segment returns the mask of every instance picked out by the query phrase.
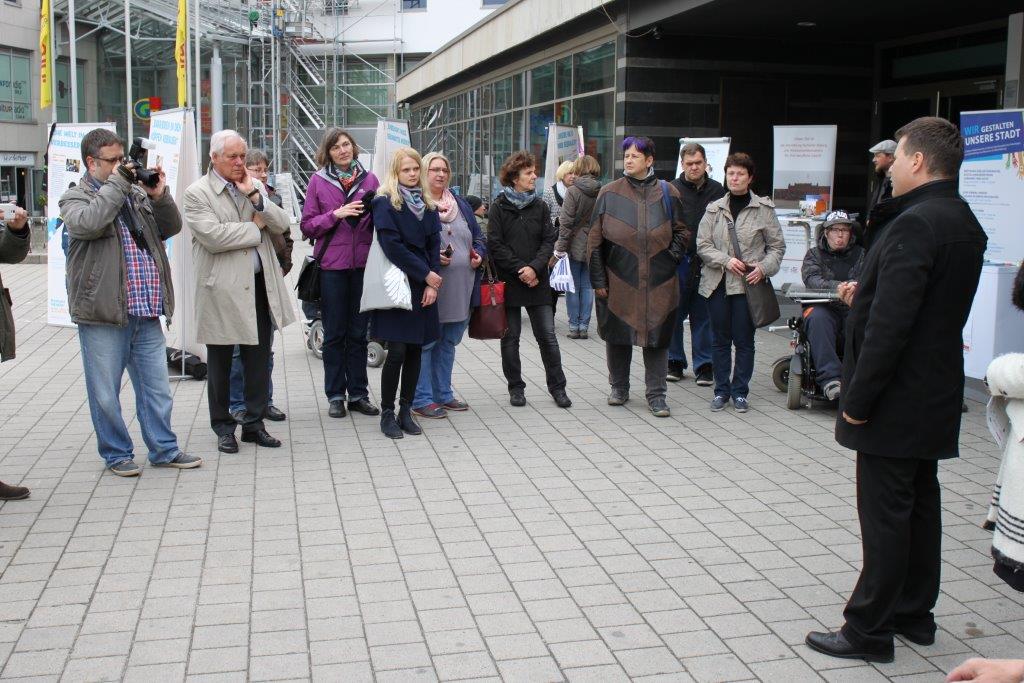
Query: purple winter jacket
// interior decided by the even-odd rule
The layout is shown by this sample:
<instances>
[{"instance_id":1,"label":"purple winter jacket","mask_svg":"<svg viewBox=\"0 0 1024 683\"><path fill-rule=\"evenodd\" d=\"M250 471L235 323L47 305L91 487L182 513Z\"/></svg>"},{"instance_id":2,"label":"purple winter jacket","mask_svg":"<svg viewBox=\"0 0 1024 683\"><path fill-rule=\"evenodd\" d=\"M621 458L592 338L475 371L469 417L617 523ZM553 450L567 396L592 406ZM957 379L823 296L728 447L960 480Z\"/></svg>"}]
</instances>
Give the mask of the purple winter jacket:
<instances>
[{"instance_id":1,"label":"purple winter jacket","mask_svg":"<svg viewBox=\"0 0 1024 683\"><path fill-rule=\"evenodd\" d=\"M373 173L367 172L347 196L340 184L332 179L321 169L312 176L307 188L300 226L304 237L315 239L314 255L320 258L320 267L325 270L343 270L365 267L373 235L372 211L368 205L354 228L348 219L337 219L333 214L334 210L345 204L358 200L368 191L376 191L381 183ZM323 254L324 238L335 225L339 225L327 249L327 253Z\"/></svg>"}]
</instances>

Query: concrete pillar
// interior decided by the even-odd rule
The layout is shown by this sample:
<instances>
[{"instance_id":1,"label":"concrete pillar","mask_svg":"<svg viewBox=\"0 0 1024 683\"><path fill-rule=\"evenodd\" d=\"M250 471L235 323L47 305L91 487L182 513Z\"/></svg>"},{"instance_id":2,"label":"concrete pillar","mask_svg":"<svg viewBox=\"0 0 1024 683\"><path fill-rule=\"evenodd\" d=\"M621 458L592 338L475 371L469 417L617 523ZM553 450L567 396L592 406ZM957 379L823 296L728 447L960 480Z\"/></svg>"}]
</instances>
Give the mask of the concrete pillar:
<instances>
[{"instance_id":1,"label":"concrete pillar","mask_svg":"<svg viewBox=\"0 0 1024 683\"><path fill-rule=\"evenodd\" d=\"M1003 104L1004 109L1012 109L1024 107L1024 94L1021 87L1021 78L1024 73L1024 51L1021 46L1024 41L1024 13L1019 12L1008 16L1007 51Z\"/></svg>"},{"instance_id":2,"label":"concrete pillar","mask_svg":"<svg viewBox=\"0 0 1024 683\"><path fill-rule=\"evenodd\" d=\"M213 132L223 130L223 65L220 55L218 42L212 42L212 55L210 63L210 94L211 124Z\"/></svg>"}]
</instances>

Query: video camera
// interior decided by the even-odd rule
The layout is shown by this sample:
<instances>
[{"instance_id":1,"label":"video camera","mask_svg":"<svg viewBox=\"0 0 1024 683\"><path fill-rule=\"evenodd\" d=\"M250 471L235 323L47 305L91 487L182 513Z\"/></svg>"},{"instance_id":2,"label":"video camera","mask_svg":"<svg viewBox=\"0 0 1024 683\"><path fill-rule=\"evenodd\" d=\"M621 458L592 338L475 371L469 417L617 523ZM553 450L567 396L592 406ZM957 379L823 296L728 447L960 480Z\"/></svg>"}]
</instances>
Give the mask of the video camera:
<instances>
[{"instance_id":1,"label":"video camera","mask_svg":"<svg viewBox=\"0 0 1024 683\"><path fill-rule=\"evenodd\" d=\"M159 173L153 170L145 168L145 155L147 151L155 148L154 143L148 139L143 137L135 137L129 151L129 159L125 162L124 166L130 170L136 181L150 188L154 188L160 183L160 177Z\"/></svg>"}]
</instances>

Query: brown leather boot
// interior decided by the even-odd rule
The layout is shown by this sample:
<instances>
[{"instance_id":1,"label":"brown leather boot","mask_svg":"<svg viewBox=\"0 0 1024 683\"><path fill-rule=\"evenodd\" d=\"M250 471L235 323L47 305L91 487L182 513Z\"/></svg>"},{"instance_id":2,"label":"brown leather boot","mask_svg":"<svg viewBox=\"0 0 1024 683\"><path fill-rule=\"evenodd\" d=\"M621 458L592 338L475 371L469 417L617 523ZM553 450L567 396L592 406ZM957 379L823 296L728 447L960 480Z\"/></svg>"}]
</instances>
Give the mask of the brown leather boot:
<instances>
[{"instance_id":1,"label":"brown leather boot","mask_svg":"<svg viewBox=\"0 0 1024 683\"><path fill-rule=\"evenodd\" d=\"M21 500L29 497L30 491L28 488L19 486L13 486L0 482L0 500Z\"/></svg>"}]
</instances>

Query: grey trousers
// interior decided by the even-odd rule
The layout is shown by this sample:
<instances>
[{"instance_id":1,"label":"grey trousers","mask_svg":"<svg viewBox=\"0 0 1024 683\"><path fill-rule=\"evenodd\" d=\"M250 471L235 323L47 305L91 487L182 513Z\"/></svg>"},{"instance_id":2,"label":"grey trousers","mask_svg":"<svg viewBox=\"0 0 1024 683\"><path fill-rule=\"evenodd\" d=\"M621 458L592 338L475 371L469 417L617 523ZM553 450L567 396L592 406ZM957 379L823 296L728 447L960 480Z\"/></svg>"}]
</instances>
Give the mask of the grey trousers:
<instances>
[{"instance_id":1,"label":"grey trousers","mask_svg":"<svg viewBox=\"0 0 1024 683\"><path fill-rule=\"evenodd\" d=\"M645 396L648 402L656 398L664 398L667 393L668 346L663 348L643 348L646 391ZM606 343L606 353L610 386L617 393L625 395L629 392L630 382L630 369L633 351L633 346Z\"/></svg>"}]
</instances>

